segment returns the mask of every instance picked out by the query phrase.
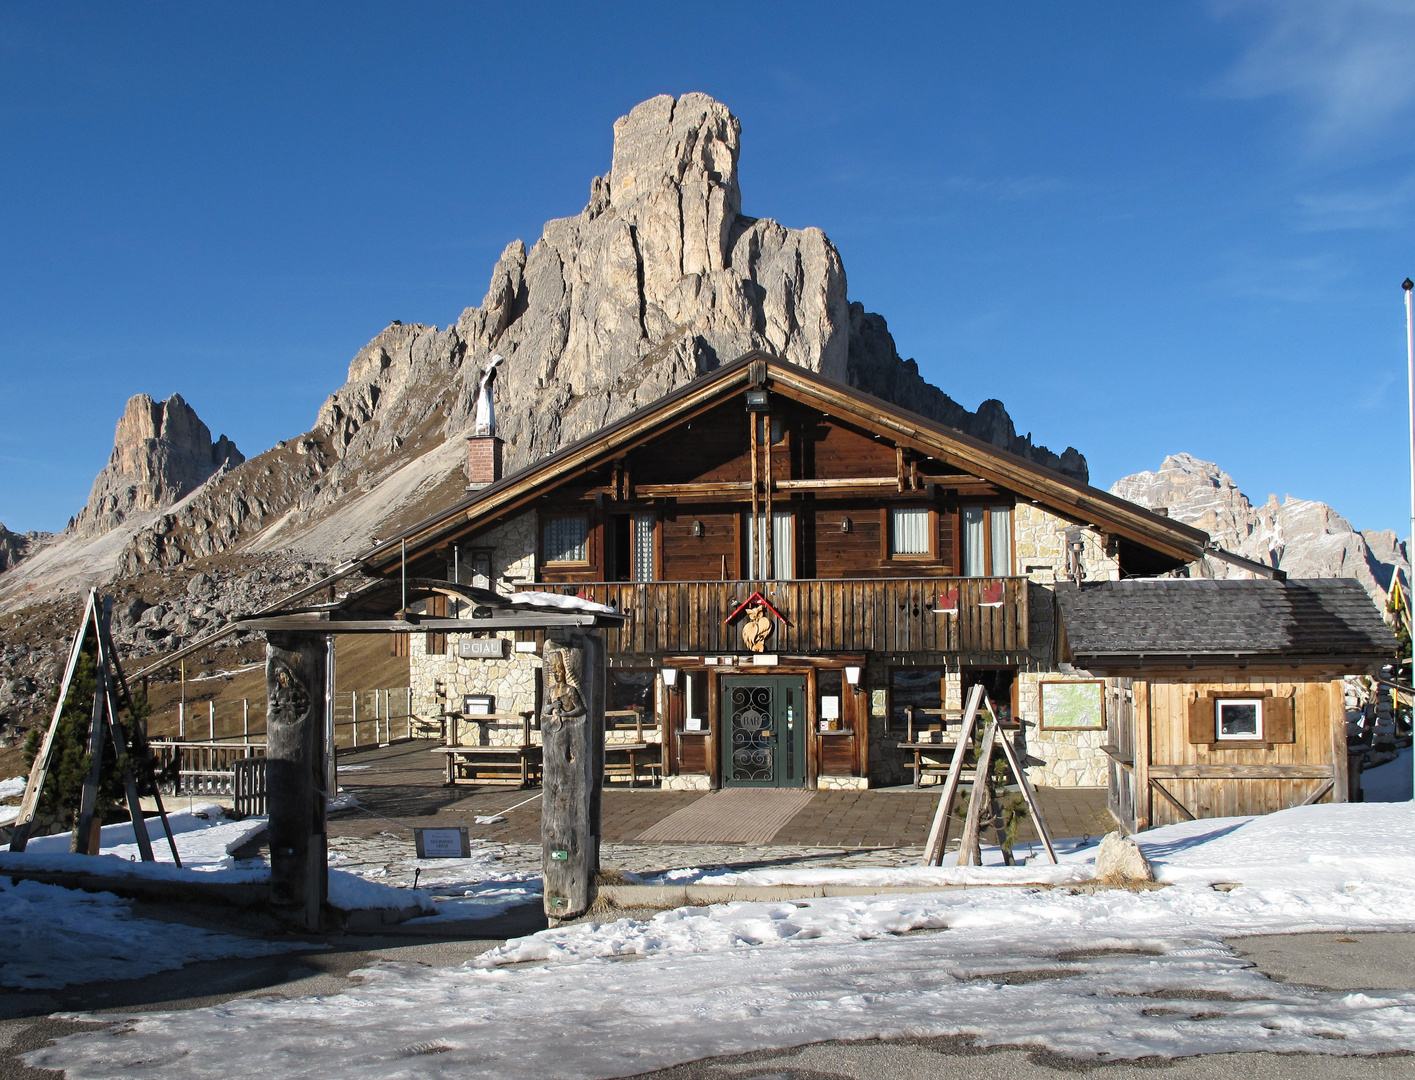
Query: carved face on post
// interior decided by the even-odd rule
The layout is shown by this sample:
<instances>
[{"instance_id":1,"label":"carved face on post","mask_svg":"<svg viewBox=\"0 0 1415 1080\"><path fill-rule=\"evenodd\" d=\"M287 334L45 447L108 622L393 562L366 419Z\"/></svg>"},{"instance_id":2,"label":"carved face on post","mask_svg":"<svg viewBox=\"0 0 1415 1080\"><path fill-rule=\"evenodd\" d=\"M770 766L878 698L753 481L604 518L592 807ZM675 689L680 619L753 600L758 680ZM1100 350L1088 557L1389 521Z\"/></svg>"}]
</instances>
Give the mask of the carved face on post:
<instances>
[{"instance_id":1,"label":"carved face on post","mask_svg":"<svg viewBox=\"0 0 1415 1080\"><path fill-rule=\"evenodd\" d=\"M272 662L273 669L272 676L268 681L269 708L271 712L293 721L305 715L308 711L310 704L310 697L308 689L289 665L278 659Z\"/></svg>"},{"instance_id":2,"label":"carved face on post","mask_svg":"<svg viewBox=\"0 0 1415 1080\"><path fill-rule=\"evenodd\" d=\"M579 673L576 669L578 654L559 645L551 640L545 644L545 668L547 679L543 722L558 722L562 720L585 716L586 710Z\"/></svg>"}]
</instances>

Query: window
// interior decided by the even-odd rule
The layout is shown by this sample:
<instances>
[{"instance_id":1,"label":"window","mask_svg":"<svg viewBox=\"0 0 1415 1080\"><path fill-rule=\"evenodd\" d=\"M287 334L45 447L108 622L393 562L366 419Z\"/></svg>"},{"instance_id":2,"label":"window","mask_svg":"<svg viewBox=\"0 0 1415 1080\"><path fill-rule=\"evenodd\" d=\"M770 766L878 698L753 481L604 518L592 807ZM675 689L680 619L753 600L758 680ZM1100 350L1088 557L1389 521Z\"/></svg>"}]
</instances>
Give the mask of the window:
<instances>
[{"instance_id":1,"label":"window","mask_svg":"<svg viewBox=\"0 0 1415 1080\"><path fill-rule=\"evenodd\" d=\"M633 524L632 579L641 582L650 582L655 580L655 553L654 549L655 519L654 515L635 515L632 520Z\"/></svg>"},{"instance_id":2,"label":"window","mask_svg":"<svg viewBox=\"0 0 1415 1080\"><path fill-rule=\"evenodd\" d=\"M891 702L890 725L894 731L907 732L911 731L910 710L913 710L912 732L928 731L934 726L942 727L944 672L938 668L911 667L891 669L890 677L890 696Z\"/></svg>"},{"instance_id":3,"label":"window","mask_svg":"<svg viewBox=\"0 0 1415 1080\"><path fill-rule=\"evenodd\" d=\"M989 507L965 507L962 512L962 565L963 577L1008 576L1012 575L1012 509L1007 506Z\"/></svg>"},{"instance_id":4,"label":"window","mask_svg":"<svg viewBox=\"0 0 1415 1080\"><path fill-rule=\"evenodd\" d=\"M763 513L756 514L748 535L748 556L749 576L761 580L781 580L794 578L794 525L793 514L789 511L773 511L770 521L772 566L767 567L767 516Z\"/></svg>"},{"instance_id":5,"label":"window","mask_svg":"<svg viewBox=\"0 0 1415 1080\"><path fill-rule=\"evenodd\" d=\"M1254 698L1220 700L1216 702L1216 732L1218 740L1261 740L1263 736L1263 700Z\"/></svg>"},{"instance_id":6,"label":"window","mask_svg":"<svg viewBox=\"0 0 1415 1080\"><path fill-rule=\"evenodd\" d=\"M657 726L656 691L657 669L651 670L609 669L606 699L606 723L608 727Z\"/></svg>"},{"instance_id":7,"label":"window","mask_svg":"<svg viewBox=\"0 0 1415 1080\"><path fill-rule=\"evenodd\" d=\"M544 561L548 563L572 562L577 563L587 562L587 518L582 516L556 518L546 521L543 531L543 543Z\"/></svg>"},{"instance_id":8,"label":"window","mask_svg":"<svg viewBox=\"0 0 1415 1080\"><path fill-rule=\"evenodd\" d=\"M892 556L928 556L932 554L930 520L930 511L926 508L891 509L891 541L890 552Z\"/></svg>"}]
</instances>

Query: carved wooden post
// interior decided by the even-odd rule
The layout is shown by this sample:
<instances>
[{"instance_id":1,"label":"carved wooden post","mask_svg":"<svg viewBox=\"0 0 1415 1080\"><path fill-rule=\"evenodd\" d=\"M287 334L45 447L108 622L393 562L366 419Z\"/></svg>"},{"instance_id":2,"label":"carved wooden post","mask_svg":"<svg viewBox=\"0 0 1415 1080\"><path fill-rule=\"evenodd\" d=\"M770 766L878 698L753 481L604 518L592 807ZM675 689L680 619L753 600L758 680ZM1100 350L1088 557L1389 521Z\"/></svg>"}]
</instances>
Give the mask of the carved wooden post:
<instances>
[{"instance_id":1,"label":"carved wooden post","mask_svg":"<svg viewBox=\"0 0 1415 1080\"><path fill-rule=\"evenodd\" d=\"M541 724L543 739L542 856L545 912L551 925L583 915L595 900L598 868L604 756L605 653L602 638L596 632L564 631L546 642L544 653L546 692Z\"/></svg>"},{"instance_id":2,"label":"carved wooden post","mask_svg":"<svg viewBox=\"0 0 1415 1080\"><path fill-rule=\"evenodd\" d=\"M267 645L266 684L268 699L267 744L267 798L271 860L271 907L286 919L309 929L319 929L328 886L324 754L324 729L327 650L324 635L270 631Z\"/></svg>"}]
</instances>

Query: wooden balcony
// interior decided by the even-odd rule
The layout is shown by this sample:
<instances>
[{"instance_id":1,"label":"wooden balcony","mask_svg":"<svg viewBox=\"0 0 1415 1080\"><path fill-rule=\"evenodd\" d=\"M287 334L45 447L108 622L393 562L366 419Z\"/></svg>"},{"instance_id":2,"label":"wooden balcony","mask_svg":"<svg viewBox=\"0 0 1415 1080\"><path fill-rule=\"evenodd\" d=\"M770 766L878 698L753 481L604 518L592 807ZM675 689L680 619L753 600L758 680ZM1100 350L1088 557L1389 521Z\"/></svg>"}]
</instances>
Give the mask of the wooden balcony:
<instances>
[{"instance_id":1,"label":"wooden balcony","mask_svg":"<svg viewBox=\"0 0 1415 1080\"><path fill-rule=\"evenodd\" d=\"M724 620L756 590L787 620L777 624L766 645L766 652L800 654L823 652L926 652L980 654L1015 653L1028 649L1029 634L1028 579L1021 577L999 578L933 578L761 581L613 582L525 585L520 589L576 593L630 614L624 628L604 631L609 651L621 654L742 653L741 618L729 625Z\"/></svg>"}]
</instances>

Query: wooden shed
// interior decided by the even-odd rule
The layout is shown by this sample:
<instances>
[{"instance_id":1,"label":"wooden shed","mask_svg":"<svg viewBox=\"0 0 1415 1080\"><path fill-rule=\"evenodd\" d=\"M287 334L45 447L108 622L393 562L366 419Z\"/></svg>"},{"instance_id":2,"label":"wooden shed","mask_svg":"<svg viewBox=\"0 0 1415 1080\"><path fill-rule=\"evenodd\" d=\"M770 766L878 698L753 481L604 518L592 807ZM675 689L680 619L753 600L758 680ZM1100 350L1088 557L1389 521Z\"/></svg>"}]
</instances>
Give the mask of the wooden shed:
<instances>
[{"instance_id":1,"label":"wooden shed","mask_svg":"<svg viewBox=\"0 0 1415 1080\"><path fill-rule=\"evenodd\" d=\"M1136 831L1185 820L1259 814L1319 801L1342 802L1350 799L1345 733L1344 676L1373 673L1396 657L1397 641L1361 584L1353 579L1270 580L1159 579L1114 581L1057 587L1062 660L1106 678L1110 810L1126 828Z\"/></svg>"}]
</instances>

